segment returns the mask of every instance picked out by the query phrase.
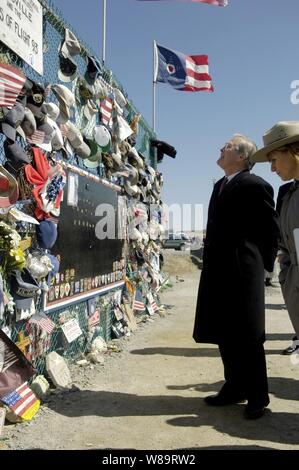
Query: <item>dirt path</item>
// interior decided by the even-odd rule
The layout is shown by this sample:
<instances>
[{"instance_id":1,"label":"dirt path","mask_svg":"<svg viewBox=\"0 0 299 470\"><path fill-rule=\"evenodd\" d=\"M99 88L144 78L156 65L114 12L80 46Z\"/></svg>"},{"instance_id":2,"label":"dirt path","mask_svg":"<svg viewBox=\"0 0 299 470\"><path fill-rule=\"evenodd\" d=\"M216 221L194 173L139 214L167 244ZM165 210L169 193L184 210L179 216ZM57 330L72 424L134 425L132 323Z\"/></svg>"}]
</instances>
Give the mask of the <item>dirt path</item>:
<instances>
[{"instance_id":1,"label":"dirt path","mask_svg":"<svg viewBox=\"0 0 299 470\"><path fill-rule=\"evenodd\" d=\"M244 405L229 406L224 409L213 409L204 404L203 397L219 389L222 377L222 367L217 348L209 345L199 347L191 339L199 273L191 264L187 253L167 254L166 267L175 272L180 278L173 277L173 287L161 295L163 303L175 306L163 317L155 316L154 321L145 324L126 342L123 352L114 355L102 366L82 371L78 366L72 370L73 374L77 371L77 383L79 389L63 394L53 395L34 420L27 425L5 426L4 442L10 449L74 449L133 448L137 449L228 448L260 448L299 449L299 417L298 364L292 364L289 357L280 355L281 350L289 344L292 329L283 305L279 287L267 288L267 320L268 340L266 344L271 398L270 411L261 420L250 422L244 420L242 414Z\"/></svg>"}]
</instances>

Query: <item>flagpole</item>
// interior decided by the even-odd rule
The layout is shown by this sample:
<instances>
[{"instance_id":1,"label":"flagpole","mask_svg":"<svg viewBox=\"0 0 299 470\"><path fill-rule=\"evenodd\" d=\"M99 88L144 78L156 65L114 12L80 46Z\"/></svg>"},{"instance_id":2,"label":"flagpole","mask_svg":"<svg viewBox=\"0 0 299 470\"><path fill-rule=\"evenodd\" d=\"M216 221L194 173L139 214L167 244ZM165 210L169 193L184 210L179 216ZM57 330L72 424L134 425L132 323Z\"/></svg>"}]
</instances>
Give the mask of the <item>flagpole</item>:
<instances>
[{"instance_id":1,"label":"flagpole","mask_svg":"<svg viewBox=\"0 0 299 470\"><path fill-rule=\"evenodd\" d=\"M102 63L103 67L105 65L106 55L106 0L102 0L102 42Z\"/></svg>"},{"instance_id":2,"label":"flagpole","mask_svg":"<svg viewBox=\"0 0 299 470\"><path fill-rule=\"evenodd\" d=\"M156 42L154 39L153 44L153 107L152 126L155 133L156 127L156 69L157 65L156 58Z\"/></svg>"}]
</instances>

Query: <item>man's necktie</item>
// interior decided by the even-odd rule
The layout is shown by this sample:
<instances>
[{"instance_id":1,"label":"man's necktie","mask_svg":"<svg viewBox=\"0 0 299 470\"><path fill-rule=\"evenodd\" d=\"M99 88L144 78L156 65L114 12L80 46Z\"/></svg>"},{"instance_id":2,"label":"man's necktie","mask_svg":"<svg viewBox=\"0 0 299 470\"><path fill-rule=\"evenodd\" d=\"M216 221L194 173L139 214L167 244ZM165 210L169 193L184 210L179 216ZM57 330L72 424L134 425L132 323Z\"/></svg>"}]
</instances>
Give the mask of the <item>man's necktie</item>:
<instances>
[{"instance_id":1,"label":"man's necktie","mask_svg":"<svg viewBox=\"0 0 299 470\"><path fill-rule=\"evenodd\" d=\"M228 181L228 179L229 178L225 177L222 182L220 186L219 193L218 192L219 196L222 192L224 188Z\"/></svg>"},{"instance_id":2,"label":"man's necktie","mask_svg":"<svg viewBox=\"0 0 299 470\"><path fill-rule=\"evenodd\" d=\"M296 190L299 186L299 180L294 180L293 184L291 188L292 191Z\"/></svg>"}]
</instances>

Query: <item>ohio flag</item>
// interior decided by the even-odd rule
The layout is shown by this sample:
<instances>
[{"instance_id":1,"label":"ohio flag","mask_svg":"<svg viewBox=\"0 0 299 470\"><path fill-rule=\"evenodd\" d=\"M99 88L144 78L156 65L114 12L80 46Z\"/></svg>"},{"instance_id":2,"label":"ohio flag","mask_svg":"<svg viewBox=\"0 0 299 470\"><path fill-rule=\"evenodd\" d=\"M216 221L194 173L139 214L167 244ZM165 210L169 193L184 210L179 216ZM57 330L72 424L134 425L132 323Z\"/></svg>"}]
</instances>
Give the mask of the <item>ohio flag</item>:
<instances>
[{"instance_id":1,"label":"ohio flag","mask_svg":"<svg viewBox=\"0 0 299 470\"><path fill-rule=\"evenodd\" d=\"M167 0L170 1L179 1L186 2L201 3L205 3L213 5L220 6L224 7L228 5L228 0ZM138 0L141 1L162 1L160 0Z\"/></svg>"},{"instance_id":2,"label":"ohio flag","mask_svg":"<svg viewBox=\"0 0 299 470\"><path fill-rule=\"evenodd\" d=\"M177 90L184 91L190 91L194 92L199 91L207 91L212 92L214 90L209 73L208 56L206 55L186 55L180 52L168 49L155 43L155 63L154 82L167 83Z\"/></svg>"}]
</instances>

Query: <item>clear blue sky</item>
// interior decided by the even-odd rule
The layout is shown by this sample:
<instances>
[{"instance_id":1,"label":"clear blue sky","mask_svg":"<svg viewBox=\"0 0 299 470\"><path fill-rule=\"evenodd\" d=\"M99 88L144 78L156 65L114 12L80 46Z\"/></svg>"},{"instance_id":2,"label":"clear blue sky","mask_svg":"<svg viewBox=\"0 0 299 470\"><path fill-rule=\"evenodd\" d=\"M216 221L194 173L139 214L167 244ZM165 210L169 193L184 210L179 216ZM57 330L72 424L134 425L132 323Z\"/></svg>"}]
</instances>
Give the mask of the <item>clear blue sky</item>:
<instances>
[{"instance_id":1,"label":"clear blue sky","mask_svg":"<svg viewBox=\"0 0 299 470\"><path fill-rule=\"evenodd\" d=\"M157 84L157 99L156 130L159 137L177 148L176 160L166 156L159 168L164 176L163 200L168 204L204 203L205 218L214 179L219 179L224 174L216 164L221 146L235 133L245 134L261 146L264 131L280 120L299 120L299 106L291 103L291 82L299 79L299 0L230 0L228 7L224 8L202 4L165 1L157 2L141 2L134 0L107 0L107 40L106 63L122 84L137 107L148 121L152 123L152 44L154 39L160 44L187 54L208 54L215 93L191 93L176 91L166 84ZM79 2L72 0L52 0L83 40L101 57L102 17L102 0L86 0ZM276 191L282 182L275 174L270 173L269 164L256 164L253 171L268 180Z\"/></svg>"}]
</instances>

